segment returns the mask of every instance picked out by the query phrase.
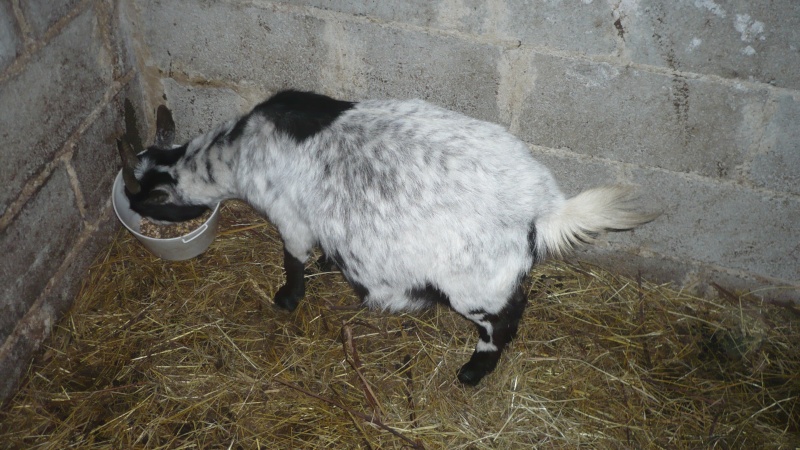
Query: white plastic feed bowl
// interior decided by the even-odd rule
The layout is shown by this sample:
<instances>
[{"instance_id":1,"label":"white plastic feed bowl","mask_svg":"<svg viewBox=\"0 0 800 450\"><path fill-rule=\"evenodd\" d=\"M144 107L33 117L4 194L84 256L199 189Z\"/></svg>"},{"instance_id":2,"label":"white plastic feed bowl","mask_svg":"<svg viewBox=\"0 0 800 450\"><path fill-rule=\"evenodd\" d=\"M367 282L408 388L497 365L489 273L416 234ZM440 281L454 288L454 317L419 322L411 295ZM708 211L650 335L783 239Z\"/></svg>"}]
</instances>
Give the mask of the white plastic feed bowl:
<instances>
[{"instance_id":1,"label":"white plastic feed bowl","mask_svg":"<svg viewBox=\"0 0 800 450\"><path fill-rule=\"evenodd\" d=\"M216 236L218 225L220 204L216 205L210 217L198 228L182 236L173 238L153 238L140 234L141 216L137 213L130 209L130 203L124 192L124 184L121 170L115 180L112 190L112 205L117 216L123 225L151 252L162 259L178 261L192 258L204 252L210 245Z\"/></svg>"}]
</instances>

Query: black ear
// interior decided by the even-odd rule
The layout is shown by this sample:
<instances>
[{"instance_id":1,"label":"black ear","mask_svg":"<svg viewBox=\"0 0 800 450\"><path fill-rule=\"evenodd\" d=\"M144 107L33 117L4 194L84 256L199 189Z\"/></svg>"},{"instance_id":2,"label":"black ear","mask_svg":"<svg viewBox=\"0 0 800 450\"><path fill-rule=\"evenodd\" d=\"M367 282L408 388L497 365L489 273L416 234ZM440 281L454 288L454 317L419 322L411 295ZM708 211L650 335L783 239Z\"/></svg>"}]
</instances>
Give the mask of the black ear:
<instances>
[{"instance_id":1,"label":"black ear","mask_svg":"<svg viewBox=\"0 0 800 450\"><path fill-rule=\"evenodd\" d=\"M154 146L163 149L170 149L173 144L175 136L175 124L170 110L165 105L160 105L157 110L156 127L157 128Z\"/></svg>"}]
</instances>

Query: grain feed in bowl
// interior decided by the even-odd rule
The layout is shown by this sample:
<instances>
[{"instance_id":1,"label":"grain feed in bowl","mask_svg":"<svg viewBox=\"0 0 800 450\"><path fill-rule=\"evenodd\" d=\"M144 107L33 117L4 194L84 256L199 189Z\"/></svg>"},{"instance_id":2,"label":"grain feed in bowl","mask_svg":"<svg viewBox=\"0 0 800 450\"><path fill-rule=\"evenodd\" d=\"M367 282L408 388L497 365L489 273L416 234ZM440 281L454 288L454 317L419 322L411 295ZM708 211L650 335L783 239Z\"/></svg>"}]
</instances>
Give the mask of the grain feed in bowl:
<instances>
[{"instance_id":1,"label":"grain feed in bowl","mask_svg":"<svg viewBox=\"0 0 800 450\"><path fill-rule=\"evenodd\" d=\"M212 211L208 210L197 218L182 222L178 222L164 225L155 223L147 218L143 217L140 223L140 233L148 237L162 239L174 238L183 236L193 231L198 228L210 218Z\"/></svg>"}]
</instances>

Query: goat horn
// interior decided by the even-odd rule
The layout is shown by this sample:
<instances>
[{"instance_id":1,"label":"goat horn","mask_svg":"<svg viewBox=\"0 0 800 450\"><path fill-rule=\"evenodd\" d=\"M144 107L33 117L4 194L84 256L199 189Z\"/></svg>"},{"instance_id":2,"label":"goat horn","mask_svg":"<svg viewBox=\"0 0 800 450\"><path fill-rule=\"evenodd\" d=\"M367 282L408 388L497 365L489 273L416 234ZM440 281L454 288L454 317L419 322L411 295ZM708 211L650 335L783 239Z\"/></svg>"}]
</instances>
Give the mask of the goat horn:
<instances>
[{"instance_id":1,"label":"goat horn","mask_svg":"<svg viewBox=\"0 0 800 450\"><path fill-rule=\"evenodd\" d=\"M137 194L140 192L141 188L140 184L136 178L134 172L135 168L139 161L139 159L128 141L123 139L117 139L117 147L123 163L122 168L123 181L124 181L126 189L132 194Z\"/></svg>"},{"instance_id":2,"label":"goat horn","mask_svg":"<svg viewBox=\"0 0 800 450\"><path fill-rule=\"evenodd\" d=\"M170 149L173 144L175 136L175 124L170 110L164 105L160 105L157 110L155 147L166 149Z\"/></svg>"},{"instance_id":3,"label":"goat horn","mask_svg":"<svg viewBox=\"0 0 800 450\"><path fill-rule=\"evenodd\" d=\"M125 127L126 129L124 138L133 148L134 154L137 154L143 151L143 145L139 134L135 110L130 100L127 97L124 102L124 113Z\"/></svg>"}]
</instances>

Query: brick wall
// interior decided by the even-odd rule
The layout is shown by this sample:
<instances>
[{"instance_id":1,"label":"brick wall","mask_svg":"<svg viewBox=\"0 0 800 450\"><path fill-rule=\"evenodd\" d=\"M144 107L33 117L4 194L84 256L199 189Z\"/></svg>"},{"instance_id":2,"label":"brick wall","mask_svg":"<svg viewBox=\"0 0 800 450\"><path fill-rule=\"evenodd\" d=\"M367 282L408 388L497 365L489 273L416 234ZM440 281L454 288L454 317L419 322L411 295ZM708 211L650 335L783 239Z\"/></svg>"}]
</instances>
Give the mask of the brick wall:
<instances>
[{"instance_id":1,"label":"brick wall","mask_svg":"<svg viewBox=\"0 0 800 450\"><path fill-rule=\"evenodd\" d=\"M49 333L51 327L70 305L85 272L116 226L110 206L109 193L113 176L117 169L114 142L122 124L120 116L122 100L128 95L141 106L141 92L124 36L120 34L118 7L112 1L4 1L0 5L0 129L2 136L0 175L0 243L2 284L0 288L0 399L5 398L25 371L32 353Z\"/></svg>"}]
</instances>

